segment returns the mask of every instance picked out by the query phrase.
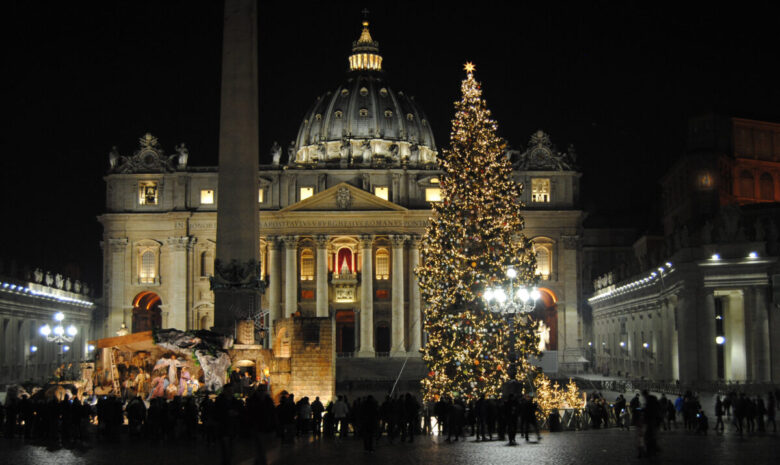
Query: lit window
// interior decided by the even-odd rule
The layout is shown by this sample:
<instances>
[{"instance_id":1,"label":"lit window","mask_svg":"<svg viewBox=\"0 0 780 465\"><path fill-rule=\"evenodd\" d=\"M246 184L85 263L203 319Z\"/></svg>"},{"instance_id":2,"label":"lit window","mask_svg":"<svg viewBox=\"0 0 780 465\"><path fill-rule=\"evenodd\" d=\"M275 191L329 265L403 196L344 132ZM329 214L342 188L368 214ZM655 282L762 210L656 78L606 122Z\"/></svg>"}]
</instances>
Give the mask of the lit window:
<instances>
[{"instance_id":1,"label":"lit window","mask_svg":"<svg viewBox=\"0 0 780 465\"><path fill-rule=\"evenodd\" d=\"M543 203L550 203L550 180L547 178L536 178L532 180L532 196L531 198L532 202Z\"/></svg>"},{"instance_id":2,"label":"lit window","mask_svg":"<svg viewBox=\"0 0 780 465\"><path fill-rule=\"evenodd\" d=\"M412 121L414 119L414 115L412 113L408 113L406 116L407 120Z\"/></svg>"},{"instance_id":3,"label":"lit window","mask_svg":"<svg viewBox=\"0 0 780 465\"><path fill-rule=\"evenodd\" d=\"M140 283L146 284L155 282L156 274L155 272L156 264L155 252L148 250L142 253L141 258L139 278Z\"/></svg>"},{"instance_id":4,"label":"lit window","mask_svg":"<svg viewBox=\"0 0 780 465\"><path fill-rule=\"evenodd\" d=\"M151 181L147 181L139 183L139 205L158 205L158 189L157 182Z\"/></svg>"},{"instance_id":5,"label":"lit window","mask_svg":"<svg viewBox=\"0 0 780 465\"><path fill-rule=\"evenodd\" d=\"M341 119L343 115L343 112L340 110L338 110L334 112L334 117L337 119Z\"/></svg>"},{"instance_id":6,"label":"lit window","mask_svg":"<svg viewBox=\"0 0 780 465\"><path fill-rule=\"evenodd\" d=\"M550 251L546 247L540 246L535 246L536 260L536 274L544 280L549 280L550 276L551 264L551 256Z\"/></svg>"},{"instance_id":7,"label":"lit window","mask_svg":"<svg viewBox=\"0 0 780 465\"><path fill-rule=\"evenodd\" d=\"M213 204L214 202L214 190L208 189L203 189L205 190L201 190L201 195L200 193L201 200L201 204Z\"/></svg>"},{"instance_id":8,"label":"lit window","mask_svg":"<svg viewBox=\"0 0 780 465\"><path fill-rule=\"evenodd\" d=\"M314 273L315 263L314 254L311 249L303 249L301 253L301 280L314 280Z\"/></svg>"},{"instance_id":9,"label":"lit window","mask_svg":"<svg viewBox=\"0 0 780 465\"><path fill-rule=\"evenodd\" d=\"M385 186L374 187L374 195L385 200L389 200L389 188Z\"/></svg>"},{"instance_id":10,"label":"lit window","mask_svg":"<svg viewBox=\"0 0 780 465\"><path fill-rule=\"evenodd\" d=\"M390 255L388 250L384 248L379 248L376 253L376 279L381 280L385 280L389 279L390 269L389 267L390 263Z\"/></svg>"},{"instance_id":11,"label":"lit window","mask_svg":"<svg viewBox=\"0 0 780 465\"><path fill-rule=\"evenodd\" d=\"M393 112L390 110L385 110L384 114L385 116L385 117L389 118L393 116Z\"/></svg>"},{"instance_id":12,"label":"lit window","mask_svg":"<svg viewBox=\"0 0 780 465\"><path fill-rule=\"evenodd\" d=\"M426 188L425 191L425 197L426 201L431 202L437 202L441 201L441 189L439 188Z\"/></svg>"},{"instance_id":13,"label":"lit window","mask_svg":"<svg viewBox=\"0 0 780 465\"><path fill-rule=\"evenodd\" d=\"M439 178L431 178L430 181L431 184L439 184L440 182Z\"/></svg>"},{"instance_id":14,"label":"lit window","mask_svg":"<svg viewBox=\"0 0 780 465\"><path fill-rule=\"evenodd\" d=\"M264 194L265 189L264 188L260 188L258 192L258 202L260 203L264 203L265 200L264 199L265 195Z\"/></svg>"},{"instance_id":15,"label":"lit window","mask_svg":"<svg viewBox=\"0 0 780 465\"><path fill-rule=\"evenodd\" d=\"M359 110L359 115L362 117L367 117L368 115L368 110L364 108L363 108Z\"/></svg>"},{"instance_id":16,"label":"lit window","mask_svg":"<svg viewBox=\"0 0 780 465\"><path fill-rule=\"evenodd\" d=\"M301 187L299 192L300 196L299 200L301 201L313 196L314 194L314 188L312 187Z\"/></svg>"}]
</instances>

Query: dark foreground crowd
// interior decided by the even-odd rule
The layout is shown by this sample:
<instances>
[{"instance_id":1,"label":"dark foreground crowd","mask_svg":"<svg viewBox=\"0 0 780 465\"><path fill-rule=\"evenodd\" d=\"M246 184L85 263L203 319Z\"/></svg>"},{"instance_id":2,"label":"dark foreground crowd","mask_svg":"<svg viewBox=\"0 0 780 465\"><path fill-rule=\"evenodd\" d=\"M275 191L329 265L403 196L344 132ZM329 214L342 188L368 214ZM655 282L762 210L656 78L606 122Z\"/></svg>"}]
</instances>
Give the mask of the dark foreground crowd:
<instances>
[{"instance_id":1,"label":"dark foreground crowd","mask_svg":"<svg viewBox=\"0 0 780 465\"><path fill-rule=\"evenodd\" d=\"M384 398L380 403L372 395L350 401L344 395L325 405L319 399L297 398L291 393L283 393L277 406L265 391L257 390L242 398L240 386L228 384L218 396L202 397L198 402L195 397L156 398L147 404L137 395L126 402L112 396L88 397L83 400L68 396L60 401L39 396L10 397L0 408L0 432L7 438L21 437L34 443L52 446L77 447L88 442L91 435L98 435L95 439L106 442L119 441L123 424L132 440L165 441L199 441L220 446L224 463L232 462L233 442L239 434L250 435L256 440L258 463L264 463L264 436L274 432L284 444L294 443L297 437L361 438L367 451L374 451L377 441L413 442L417 435L440 434L450 443L473 435L477 441L497 440L516 445L517 433L527 441L534 436L539 440L539 406L532 397L510 395L504 399L480 398L469 402L448 398L422 404L411 394ZM611 404L597 392L589 395L585 413L592 428L611 426L636 430L637 445L640 455L653 455L658 451L657 430L678 428L678 419L684 429L706 434L709 427L708 418L695 395L688 392L673 401L662 395L660 399L644 391L627 401L622 394ZM715 431L724 431L726 416L739 434L775 430L776 392L765 397L731 393L717 398L714 414L717 419ZM555 412L546 419L550 431L560 430L559 418Z\"/></svg>"}]
</instances>

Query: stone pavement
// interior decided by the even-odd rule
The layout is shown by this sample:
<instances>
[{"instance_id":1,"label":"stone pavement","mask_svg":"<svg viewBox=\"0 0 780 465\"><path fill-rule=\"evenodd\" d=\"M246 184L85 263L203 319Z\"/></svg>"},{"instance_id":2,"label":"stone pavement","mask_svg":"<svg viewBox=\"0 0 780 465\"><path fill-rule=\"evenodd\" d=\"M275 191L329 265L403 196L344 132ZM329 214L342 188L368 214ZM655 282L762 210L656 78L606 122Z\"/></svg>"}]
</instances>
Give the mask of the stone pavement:
<instances>
[{"instance_id":1,"label":"stone pavement","mask_svg":"<svg viewBox=\"0 0 780 465\"><path fill-rule=\"evenodd\" d=\"M473 464L484 465L526 463L565 465L569 464L602 465L632 463L697 464L715 465L748 463L752 465L776 463L780 434L769 433L741 438L729 430L723 435L699 436L679 430L659 433L662 451L658 457L650 459L636 459L636 432L613 429L544 434L541 443L519 441L520 445L511 447L502 442L476 443L472 438L448 445L439 437L418 437L414 444L404 443L388 444L385 438L380 442L374 454L363 452L362 441L351 438L339 441L330 439L317 442L299 439L295 445L282 445L274 438L268 438L268 464L315 464L428 465L444 464L448 465ZM146 441L132 441L124 436L119 443L95 444L84 450L47 450L44 446L26 445L19 438L12 441L0 438L0 464L60 465L79 464L133 465L154 464L220 464L219 447L201 442L178 442L168 445ZM254 444L248 439L239 439L236 443L234 464L247 465L254 463Z\"/></svg>"}]
</instances>

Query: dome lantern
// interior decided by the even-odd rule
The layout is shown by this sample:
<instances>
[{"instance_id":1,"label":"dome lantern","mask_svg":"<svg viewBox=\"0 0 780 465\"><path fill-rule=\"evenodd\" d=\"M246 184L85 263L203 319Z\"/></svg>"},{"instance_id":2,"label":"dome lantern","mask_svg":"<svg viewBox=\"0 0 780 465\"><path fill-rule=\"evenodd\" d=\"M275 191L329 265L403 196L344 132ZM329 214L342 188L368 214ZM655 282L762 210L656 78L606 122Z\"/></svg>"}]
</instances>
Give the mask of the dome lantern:
<instances>
[{"instance_id":1,"label":"dome lantern","mask_svg":"<svg viewBox=\"0 0 780 465\"><path fill-rule=\"evenodd\" d=\"M349 58L350 71L381 71L382 56L379 53L379 49L378 42L373 40L368 29L369 23L365 18L362 23L363 28L360 36L358 40L353 42L352 53Z\"/></svg>"}]
</instances>

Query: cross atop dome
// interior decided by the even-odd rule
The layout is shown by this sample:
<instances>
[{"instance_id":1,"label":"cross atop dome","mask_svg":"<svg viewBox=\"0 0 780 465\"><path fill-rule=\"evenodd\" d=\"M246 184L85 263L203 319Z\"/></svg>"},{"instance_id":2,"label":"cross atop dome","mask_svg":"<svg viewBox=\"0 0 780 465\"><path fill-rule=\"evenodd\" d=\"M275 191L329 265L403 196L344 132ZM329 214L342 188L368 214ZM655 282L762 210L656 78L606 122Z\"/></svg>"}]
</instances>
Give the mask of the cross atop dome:
<instances>
[{"instance_id":1,"label":"cross atop dome","mask_svg":"<svg viewBox=\"0 0 780 465\"><path fill-rule=\"evenodd\" d=\"M373 40L368 27L369 23L367 18L368 14L368 10L364 8L363 12L364 18L362 22L363 29L358 40L353 42L352 53L349 58L350 70L353 71L365 70L376 71L381 71L382 56L379 53L379 46L378 42Z\"/></svg>"}]
</instances>

